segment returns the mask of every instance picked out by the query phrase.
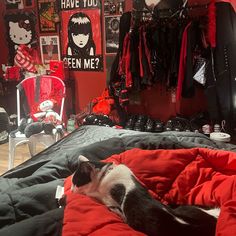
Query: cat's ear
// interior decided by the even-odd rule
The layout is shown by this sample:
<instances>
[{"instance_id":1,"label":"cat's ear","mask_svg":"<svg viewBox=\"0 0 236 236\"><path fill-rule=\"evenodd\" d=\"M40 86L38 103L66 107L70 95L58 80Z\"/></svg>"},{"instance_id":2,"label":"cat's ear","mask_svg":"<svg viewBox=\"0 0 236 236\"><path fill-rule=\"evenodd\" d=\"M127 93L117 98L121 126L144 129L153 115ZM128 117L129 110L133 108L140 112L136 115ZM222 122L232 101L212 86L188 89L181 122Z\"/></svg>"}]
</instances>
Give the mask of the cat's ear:
<instances>
[{"instance_id":1,"label":"cat's ear","mask_svg":"<svg viewBox=\"0 0 236 236\"><path fill-rule=\"evenodd\" d=\"M90 161L84 156L82 155L79 155L78 160L79 163L86 162Z\"/></svg>"}]
</instances>

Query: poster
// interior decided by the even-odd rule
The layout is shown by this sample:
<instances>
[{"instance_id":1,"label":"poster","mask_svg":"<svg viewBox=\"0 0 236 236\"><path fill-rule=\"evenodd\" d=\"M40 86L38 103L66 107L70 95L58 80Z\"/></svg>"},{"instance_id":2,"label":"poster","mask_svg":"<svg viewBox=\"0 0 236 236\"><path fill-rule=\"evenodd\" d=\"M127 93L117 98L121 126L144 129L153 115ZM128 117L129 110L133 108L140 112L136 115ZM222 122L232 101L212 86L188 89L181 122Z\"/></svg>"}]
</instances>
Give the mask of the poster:
<instances>
[{"instance_id":1,"label":"poster","mask_svg":"<svg viewBox=\"0 0 236 236\"><path fill-rule=\"evenodd\" d=\"M50 60L54 60L59 61L61 60L60 55L60 47L59 38L56 34L55 36L49 35L51 36L40 36L40 47L41 57L43 64L49 64Z\"/></svg>"},{"instance_id":2,"label":"poster","mask_svg":"<svg viewBox=\"0 0 236 236\"><path fill-rule=\"evenodd\" d=\"M115 53L117 52L119 45L119 30L120 16L105 16L105 28L106 46L106 54Z\"/></svg>"},{"instance_id":3,"label":"poster","mask_svg":"<svg viewBox=\"0 0 236 236\"><path fill-rule=\"evenodd\" d=\"M19 12L8 14L7 13L4 17L5 22L6 40L8 43L9 57L9 61L7 62L11 65L14 65L14 58L19 45L24 44L30 48L35 46L36 44L37 46L38 39L36 29L36 17L34 13L25 11L23 12Z\"/></svg>"},{"instance_id":4,"label":"poster","mask_svg":"<svg viewBox=\"0 0 236 236\"><path fill-rule=\"evenodd\" d=\"M101 0L61 0L60 4L62 23L62 57L68 66L69 70L88 71L103 71L102 35L101 22Z\"/></svg>"},{"instance_id":5,"label":"poster","mask_svg":"<svg viewBox=\"0 0 236 236\"><path fill-rule=\"evenodd\" d=\"M56 32L56 24L54 21L54 17L56 13L55 11L56 11L55 7L56 2L55 1L57 0L38 0L38 5L39 23L40 33L51 32Z\"/></svg>"}]
</instances>

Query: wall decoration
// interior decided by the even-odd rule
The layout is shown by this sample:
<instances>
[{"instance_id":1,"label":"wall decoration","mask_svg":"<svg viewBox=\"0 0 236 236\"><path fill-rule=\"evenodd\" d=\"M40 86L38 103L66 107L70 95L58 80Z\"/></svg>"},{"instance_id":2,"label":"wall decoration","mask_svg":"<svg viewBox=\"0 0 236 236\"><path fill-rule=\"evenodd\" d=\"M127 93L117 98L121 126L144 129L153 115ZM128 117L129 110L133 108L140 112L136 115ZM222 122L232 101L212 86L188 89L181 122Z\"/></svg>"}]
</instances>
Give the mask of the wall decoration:
<instances>
[{"instance_id":1,"label":"wall decoration","mask_svg":"<svg viewBox=\"0 0 236 236\"><path fill-rule=\"evenodd\" d=\"M24 8L33 8L34 6L34 4L35 0L24 0Z\"/></svg>"},{"instance_id":2,"label":"wall decoration","mask_svg":"<svg viewBox=\"0 0 236 236\"><path fill-rule=\"evenodd\" d=\"M97 0L89 1L85 0L81 1L66 0L68 1L61 0L60 3L62 19L62 37L63 42L62 51L63 60L67 62L68 67L70 70L91 71L102 71L103 69L102 37L101 22L101 0Z\"/></svg>"},{"instance_id":3,"label":"wall decoration","mask_svg":"<svg viewBox=\"0 0 236 236\"><path fill-rule=\"evenodd\" d=\"M54 60L59 61L61 60L60 51L59 35L51 35L49 36L40 36L39 41L40 41L40 45L41 59L44 65L45 64L49 64L50 60Z\"/></svg>"},{"instance_id":4,"label":"wall decoration","mask_svg":"<svg viewBox=\"0 0 236 236\"><path fill-rule=\"evenodd\" d=\"M125 10L125 1L123 0L104 0L104 14L107 15L122 15Z\"/></svg>"},{"instance_id":5,"label":"wall decoration","mask_svg":"<svg viewBox=\"0 0 236 236\"><path fill-rule=\"evenodd\" d=\"M8 64L9 62L12 66L14 63L14 58L19 45L24 44L28 46L29 47L31 47L37 43L37 37L35 28L36 22L36 17L34 13L32 12L20 12L22 13L17 12L19 13L5 15L4 19L5 19L6 32L7 34L6 36L8 44L9 50L9 59Z\"/></svg>"},{"instance_id":6,"label":"wall decoration","mask_svg":"<svg viewBox=\"0 0 236 236\"><path fill-rule=\"evenodd\" d=\"M55 10L56 4L56 0L38 0L38 4L39 22L40 33L51 32L56 32L56 24L54 20L54 17L56 13L56 8Z\"/></svg>"},{"instance_id":7,"label":"wall decoration","mask_svg":"<svg viewBox=\"0 0 236 236\"><path fill-rule=\"evenodd\" d=\"M115 53L117 52L119 45L119 30L120 16L105 16L105 28L106 46L106 54Z\"/></svg>"}]
</instances>

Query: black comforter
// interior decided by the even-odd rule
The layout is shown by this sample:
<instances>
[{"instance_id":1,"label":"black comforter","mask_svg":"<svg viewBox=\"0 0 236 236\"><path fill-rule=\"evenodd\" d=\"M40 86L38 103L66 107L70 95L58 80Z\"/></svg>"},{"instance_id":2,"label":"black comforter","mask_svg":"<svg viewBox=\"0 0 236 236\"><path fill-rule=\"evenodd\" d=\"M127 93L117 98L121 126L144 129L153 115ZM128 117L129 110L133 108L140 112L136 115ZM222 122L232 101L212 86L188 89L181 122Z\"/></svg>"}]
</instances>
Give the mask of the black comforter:
<instances>
[{"instance_id":1,"label":"black comforter","mask_svg":"<svg viewBox=\"0 0 236 236\"><path fill-rule=\"evenodd\" d=\"M204 147L213 149L236 150L236 146L228 144L214 142L204 135L186 132L143 133L132 131L96 126L85 126L78 129L66 137L19 166L7 172L0 177L0 235L18 236L57 235L61 234L64 209L60 208L55 197L56 189L58 185L63 186L64 179L72 174L77 166L77 158L79 154L84 155L93 160L99 160L107 158L113 154L117 154L135 147L139 148L152 150L157 149L176 149L183 148Z\"/></svg>"}]
</instances>

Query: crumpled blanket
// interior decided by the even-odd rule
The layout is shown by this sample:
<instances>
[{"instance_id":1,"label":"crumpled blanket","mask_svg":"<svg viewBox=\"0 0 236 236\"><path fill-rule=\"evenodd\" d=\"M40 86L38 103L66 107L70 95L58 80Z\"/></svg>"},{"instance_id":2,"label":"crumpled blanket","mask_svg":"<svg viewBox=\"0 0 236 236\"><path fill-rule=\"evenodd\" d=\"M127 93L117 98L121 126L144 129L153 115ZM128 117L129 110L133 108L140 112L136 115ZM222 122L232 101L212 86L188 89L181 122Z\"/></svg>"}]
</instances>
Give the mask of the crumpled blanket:
<instances>
[{"instance_id":1,"label":"crumpled blanket","mask_svg":"<svg viewBox=\"0 0 236 236\"><path fill-rule=\"evenodd\" d=\"M205 149L207 148L200 148L169 150L143 150L135 148L119 154L114 155L105 160L108 162L122 163L128 166L142 183L147 187L151 195L156 199L166 204L191 204L204 205L221 208L221 212L217 223L216 236L236 236L236 153L228 151ZM111 235L115 236L122 235L145 235L142 233L135 231L122 221L122 219L114 213L109 211L105 206L97 202L93 199L70 191L71 181L71 177L68 177L65 181L66 206L64 211L63 236L82 235Z\"/></svg>"}]
</instances>

